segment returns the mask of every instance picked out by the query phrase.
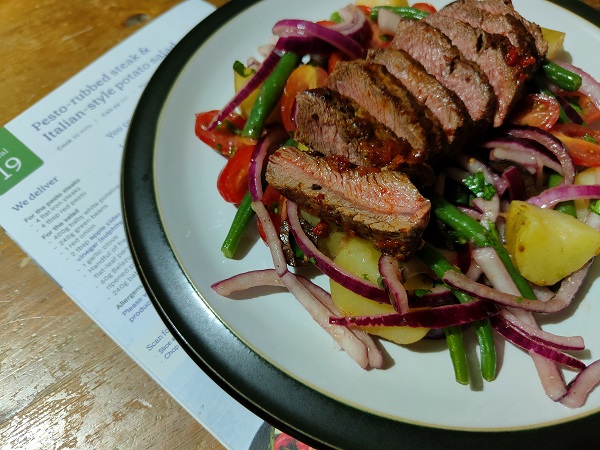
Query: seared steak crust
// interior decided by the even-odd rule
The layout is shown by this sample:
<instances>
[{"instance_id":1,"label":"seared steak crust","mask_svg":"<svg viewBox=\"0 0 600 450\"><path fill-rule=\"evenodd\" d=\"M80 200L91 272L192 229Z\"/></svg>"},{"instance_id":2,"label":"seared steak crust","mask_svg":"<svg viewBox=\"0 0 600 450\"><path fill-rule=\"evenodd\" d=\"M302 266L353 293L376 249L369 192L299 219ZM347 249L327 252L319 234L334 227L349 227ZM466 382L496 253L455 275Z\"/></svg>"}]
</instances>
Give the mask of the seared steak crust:
<instances>
[{"instance_id":1,"label":"seared steak crust","mask_svg":"<svg viewBox=\"0 0 600 450\"><path fill-rule=\"evenodd\" d=\"M353 164L363 166L402 171L419 184L430 184L433 180L433 171L428 167L418 163L413 157L413 149L407 141L395 135L389 128L373 118L367 111L350 98L328 88L324 87L301 92L296 97L296 117L297 130L294 139L322 155L337 155L346 158Z\"/></svg>"},{"instance_id":2,"label":"seared steak crust","mask_svg":"<svg viewBox=\"0 0 600 450\"><path fill-rule=\"evenodd\" d=\"M355 168L339 163L339 158L315 157L294 147L282 147L269 157L266 172L267 182L289 199L297 203L310 212L322 218L337 223L347 230L354 232L370 240L382 251L404 260L411 256L422 244L422 234L429 220L430 202L424 198L405 175L397 171Z\"/></svg>"},{"instance_id":3,"label":"seared steak crust","mask_svg":"<svg viewBox=\"0 0 600 450\"><path fill-rule=\"evenodd\" d=\"M520 65L509 65L507 60L513 47L507 37L496 34L492 34L449 16L433 14L424 19L431 25L445 34L458 49L464 57L476 63L485 74L493 88L497 98L497 106L494 118L494 126L497 127L501 125L513 106L519 99L523 90L526 77Z\"/></svg>"},{"instance_id":4,"label":"seared steak crust","mask_svg":"<svg viewBox=\"0 0 600 450\"><path fill-rule=\"evenodd\" d=\"M480 2L476 0L459 0L440 9L436 14L441 15L448 15L464 22L476 28L480 28L489 33L501 35L507 37L515 49L513 57L513 63L521 65L526 74L532 74L539 66L545 55L545 51L542 53L538 50L534 36L530 33L523 23L513 15L507 14L493 14L483 8Z\"/></svg>"},{"instance_id":5,"label":"seared steak crust","mask_svg":"<svg viewBox=\"0 0 600 450\"><path fill-rule=\"evenodd\" d=\"M440 122L446 135L451 148L458 149L465 145L472 123L465 105L456 94L445 87L433 76L429 74L421 64L404 51L389 47L385 48L368 50L367 61L383 65L414 95L416 99L428 107Z\"/></svg>"},{"instance_id":6,"label":"seared steak crust","mask_svg":"<svg viewBox=\"0 0 600 450\"><path fill-rule=\"evenodd\" d=\"M351 98L370 113L373 117L387 126L398 136L407 140L413 149L412 157L415 161L426 162L447 150L447 140L439 121L428 108L416 100L414 96L382 65L369 63L363 60L339 62L328 78L328 87L342 94Z\"/></svg>"},{"instance_id":7,"label":"seared steak crust","mask_svg":"<svg viewBox=\"0 0 600 450\"><path fill-rule=\"evenodd\" d=\"M516 11L512 3L512 0L468 0L468 2L474 5L478 8L482 9L494 15L509 15L515 18L524 25L529 34L533 36L538 53L541 57L545 57L549 45L543 37L540 26L534 23L529 21Z\"/></svg>"},{"instance_id":8,"label":"seared steak crust","mask_svg":"<svg viewBox=\"0 0 600 450\"><path fill-rule=\"evenodd\" d=\"M463 58L459 51L443 33L422 20L417 21L403 18L399 23L396 33L391 43L392 48L404 50L411 56L422 64L429 73L434 76L447 88L456 93L466 106L476 129L478 133L482 132L490 125L495 109L497 99L487 77L476 64Z\"/></svg>"}]
</instances>

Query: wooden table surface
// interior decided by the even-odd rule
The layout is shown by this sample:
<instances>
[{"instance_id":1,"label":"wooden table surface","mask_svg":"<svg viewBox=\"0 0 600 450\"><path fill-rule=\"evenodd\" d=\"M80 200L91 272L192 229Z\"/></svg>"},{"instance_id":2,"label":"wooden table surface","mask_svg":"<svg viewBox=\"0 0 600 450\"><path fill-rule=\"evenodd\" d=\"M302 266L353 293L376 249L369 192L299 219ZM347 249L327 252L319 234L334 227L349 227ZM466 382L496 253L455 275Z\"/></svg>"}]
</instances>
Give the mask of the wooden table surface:
<instances>
[{"instance_id":1,"label":"wooden table surface","mask_svg":"<svg viewBox=\"0 0 600 450\"><path fill-rule=\"evenodd\" d=\"M144 448L219 449L224 448L166 393L135 363L29 258L0 230L0 448L52 449L57 448L131 449ZM0 124L4 124L53 90L141 26L179 2L179 0L83 0L73 1L45 0L0 1L0 40L2 44L0 72ZM599 10L600 0L583 0ZM218 7L227 0L210 0Z\"/></svg>"}]
</instances>

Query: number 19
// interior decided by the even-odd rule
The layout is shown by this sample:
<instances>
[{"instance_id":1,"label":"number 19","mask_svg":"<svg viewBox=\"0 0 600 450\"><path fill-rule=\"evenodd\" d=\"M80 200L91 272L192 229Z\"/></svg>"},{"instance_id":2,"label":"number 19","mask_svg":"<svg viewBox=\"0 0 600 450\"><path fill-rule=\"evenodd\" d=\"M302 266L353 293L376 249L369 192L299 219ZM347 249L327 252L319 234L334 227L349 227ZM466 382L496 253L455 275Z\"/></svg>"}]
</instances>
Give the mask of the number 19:
<instances>
[{"instance_id":1,"label":"number 19","mask_svg":"<svg viewBox=\"0 0 600 450\"><path fill-rule=\"evenodd\" d=\"M14 174L10 172L17 172L21 169L22 165L21 160L15 157L10 157L5 160L2 167L0 165L0 173L4 178L4 180L7 180Z\"/></svg>"}]
</instances>

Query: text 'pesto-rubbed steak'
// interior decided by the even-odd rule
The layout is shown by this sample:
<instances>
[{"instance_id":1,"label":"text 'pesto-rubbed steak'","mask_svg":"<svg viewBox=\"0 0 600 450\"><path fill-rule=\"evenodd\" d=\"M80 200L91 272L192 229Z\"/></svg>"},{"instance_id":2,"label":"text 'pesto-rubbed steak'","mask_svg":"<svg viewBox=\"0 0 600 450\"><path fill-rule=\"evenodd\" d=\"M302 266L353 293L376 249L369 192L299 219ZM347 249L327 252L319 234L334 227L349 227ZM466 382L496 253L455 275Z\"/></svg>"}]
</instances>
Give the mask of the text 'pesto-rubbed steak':
<instances>
[{"instance_id":1,"label":"text 'pesto-rubbed steak'","mask_svg":"<svg viewBox=\"0 0 600 450\"><path fill-rule=\"evenodd\" d=\"M406 176L398 171L357 168L341 163L339 157L315 157L294 147L282 147L269 157L266 172L267 182L287 198L321 218L335 222L344 228L372 241L377 248L402 260L408 259L422 244L422 235L428 223L430 212L430 202L424 198Z\"/></svg>"}]
</instances>

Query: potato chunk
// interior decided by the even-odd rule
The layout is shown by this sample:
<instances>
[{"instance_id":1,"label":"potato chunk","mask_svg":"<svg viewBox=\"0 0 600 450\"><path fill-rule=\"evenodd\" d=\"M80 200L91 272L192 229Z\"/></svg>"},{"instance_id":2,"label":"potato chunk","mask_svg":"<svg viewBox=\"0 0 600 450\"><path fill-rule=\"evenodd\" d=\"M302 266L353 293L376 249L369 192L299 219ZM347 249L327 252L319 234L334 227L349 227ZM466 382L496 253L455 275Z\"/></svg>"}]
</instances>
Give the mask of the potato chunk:
<instances>
[{"instance_id":1,"label":"potato chunk","mask_svg":"<svg viewBox=\"0 0 600 450\"><path fill-rule=\"evenodd\" d=\"M357 237L348 237L344 232L336 232L329 236L326 251L332 255L335 262L345 269L362 278L376 284L379 277L378 263L381 253L367 240ZM383 304L367 299L346 289L330 279L330 289L333 300L342 315L351 316L386 314L395 312L391 305ZM364 331L399 344L410 344L422 339L428 331L428 328L399 327L360 327Z\"/></svg>"},{"instance_id":2,"label":"potato chunk","mask_svg":"<svg viewBox=\"0 0 600 450\"><path fill-rule=\"evenodd\" d=\"M536 284L546 286L552 285L578 269L600 252L600 233L577 219L561 212L550 209L546 209L521 201L512 201L506 216L506 245L516 267L526 279Z\"/></svg>"}]
</instances>

